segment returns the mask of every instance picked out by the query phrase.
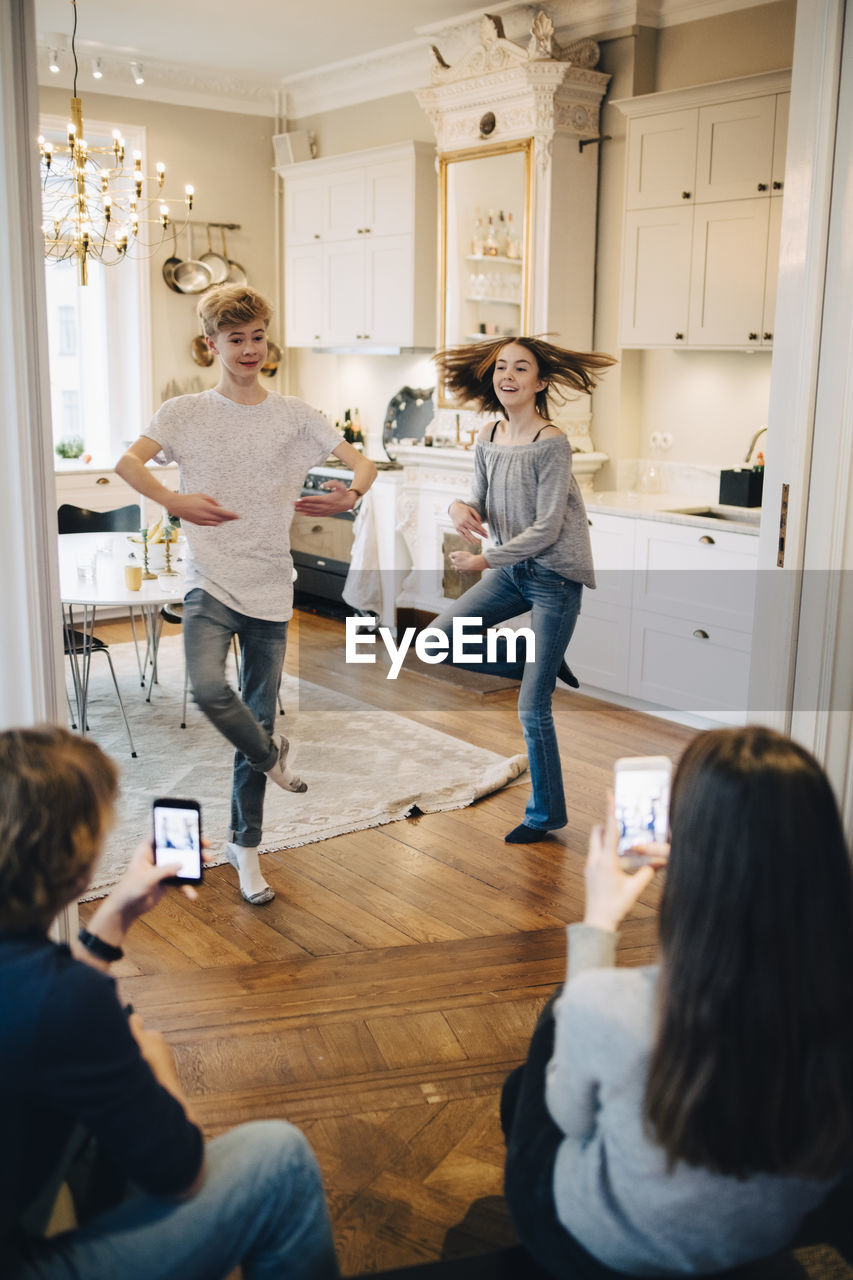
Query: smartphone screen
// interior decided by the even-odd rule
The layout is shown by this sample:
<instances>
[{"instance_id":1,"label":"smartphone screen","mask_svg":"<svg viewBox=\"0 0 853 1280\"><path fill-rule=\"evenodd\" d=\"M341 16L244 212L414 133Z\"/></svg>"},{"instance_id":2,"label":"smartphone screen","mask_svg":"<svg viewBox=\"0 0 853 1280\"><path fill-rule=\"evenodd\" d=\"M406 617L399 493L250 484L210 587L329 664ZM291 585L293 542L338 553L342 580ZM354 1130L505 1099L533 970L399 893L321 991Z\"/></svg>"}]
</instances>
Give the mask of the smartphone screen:
<instances>
[{"instance_id":1,"label":"smartphone screen","mask_svg":"<svg viewBox=\"0 0 853 1280\"><path fill-rule=\"evenodd\" d=\"M614 794L619 854L624 856L628 851L652 842L665 842L667 838L669 802L672 762L666 757L630 757L617 760L615 766Z\"/></svg>"},{"instance_id":2,"label":"smartphone screen","mask_svg":"<svg viewBox=\"0 0 853 1280\"><path fill-rule=\"evenodd\" d=\"M200 883L202 875L200 806L196 801L173 798L158 798L153 805L154 859L156 865L179 864L179 870L171 880L176 883Z\"/></svg>"}]
</instances>

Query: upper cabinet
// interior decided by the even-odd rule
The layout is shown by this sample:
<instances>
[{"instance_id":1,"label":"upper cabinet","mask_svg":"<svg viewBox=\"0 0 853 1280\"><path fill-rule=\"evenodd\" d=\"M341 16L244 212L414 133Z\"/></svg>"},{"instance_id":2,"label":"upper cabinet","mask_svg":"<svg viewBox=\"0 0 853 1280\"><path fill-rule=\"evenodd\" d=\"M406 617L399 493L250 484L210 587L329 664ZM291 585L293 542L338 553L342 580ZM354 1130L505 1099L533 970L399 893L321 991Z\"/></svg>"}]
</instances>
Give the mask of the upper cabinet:
<instances>
[{"instance_id":1,"label":"upper cabinet","mask_svg":"<svg viewBox=\"0 0 853 1280\"><path fill-rule=\"evenodd\" d=\"M292 347L346 347L354 349L432 347L435 341L435 293L436 231L434 150L429 144L412 142L278 168L285 182L285 342Z\"/></svg>"},{"instance_id":2,"label":"upper cabinet","mask_svg":"<svg viewBox=\"0 0 853 1280\"><path fill-rule=\"evenodd\" d=\"M774 73L631 99L617 103L629 118L626 175L620 341L624 347L760 348L772 344L778 262L790 73Z\"/></svg>"}]
</instances>

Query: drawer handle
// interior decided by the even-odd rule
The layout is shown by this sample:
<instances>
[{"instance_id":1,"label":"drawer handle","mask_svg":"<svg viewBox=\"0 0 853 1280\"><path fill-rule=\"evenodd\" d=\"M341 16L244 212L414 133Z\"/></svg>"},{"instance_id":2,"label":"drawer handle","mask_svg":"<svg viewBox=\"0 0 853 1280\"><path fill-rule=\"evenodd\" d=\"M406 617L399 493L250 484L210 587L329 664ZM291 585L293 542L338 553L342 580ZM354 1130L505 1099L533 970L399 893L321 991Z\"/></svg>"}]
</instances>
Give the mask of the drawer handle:
<instances>
[{"instance_id":1,"label":"drawer handle","mask_svg":"<svg viewBox=\"0 0 853 1280\"><path fill-rule=\"evenodd\" d=\"M323 526L319 524L311 527L311 532L315 534L321 534L323 531Z\"/></svg>"},{"instance_id":2,"label":"drawer handle","mask_svg":"<svg viewBox=\"0 0 853 1280\"><path fill-rule=\"evenodd\" d=\"M107 485L110 483L110 479L105 476L101 476L96 480L96 484L101 485Z\"/></svg>"},{"instance_id":3,"label":"drawer handle","mask_svg":"<svg viewBox=\"0 0 853 1280\"><path fill-rule=\"evenodd\" d=\"M768 341L772 340L773 336L772 332L765 331L763 334L763 340Z\"/></svg>"},{"instance_id":4,"label":"drawer handle","mask_svg":"<svg viewBox=\"0 0 853 1280\"><path fill-rule=\"evenodd\" d=\"M684 338L684 332L676 332L674 336L676 341L682 341Z\"/></svg>"},{"instance_id":5,"label":"drawer handle","mask_svg":"<svg viewBox=\"0 0 853 1280\"><path fill-rule=\"evenodd\" d=\"M699 628L693 631L693 637L698 639L705 640L709 639L709 633L703 629Z\"/></svg>"},{"instance_id":6,"label":"drawer handle","mask_svg":"<svg viewBox=\"0 0 853 1280\"><path fill-rule=\"evenodd\" d=\"M759 336L757 332L751 331L748 336L748 340L751 342L757 341Z\"/></svg>"},{"instance_id":7,"label":"drawer handle","mask_svg":"<svg viewBox=\"0 0 853 1280\"><path fill-rule=\"evenodd\" d=\"M682 199L686 200L691 198L692 193L689 191L682 191L681 196L682 194Z\"/></svg>"},{"instance_id":8,"label":"drawer handle","mask_svg":"<svg viewBox=\"0 0 853 1280\"><path fill-rule=\"evenodd\" d=\"M699 537L699 542L707 545L715 545L715 539L711 536L706 534Z\"/></svg>"}]
</instances>

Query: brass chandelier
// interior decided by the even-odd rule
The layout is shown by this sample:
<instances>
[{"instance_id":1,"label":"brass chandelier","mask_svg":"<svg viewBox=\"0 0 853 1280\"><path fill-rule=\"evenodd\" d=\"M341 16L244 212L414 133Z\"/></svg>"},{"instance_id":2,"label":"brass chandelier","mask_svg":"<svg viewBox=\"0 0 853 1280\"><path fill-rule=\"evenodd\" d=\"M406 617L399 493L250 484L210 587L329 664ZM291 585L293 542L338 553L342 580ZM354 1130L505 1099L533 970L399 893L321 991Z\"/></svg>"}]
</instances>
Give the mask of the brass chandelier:
<instances>
[{"instance_id":1,"label":"brass chandelier","mask_svg":"<svg viewBox=\"0 0 853 1280\"><path fill-rule=\"evenodd\" d=\"M184 227L193 206L193 186L186 186L181 202L185 210L179 223L175 224L164 195L165 165L157 163L155 176L143 175L141 153L135 150L131 161L126 158L125 143L118 129L113 130L113 146L90 145L85 141L81 100L77 95L78 60L76 50L77 0L71 0L74 17L71 44L74 67L73 90L66 142L57 143L38 137L42 191L44 254L49 261L76 259L79 285L87 285L89 258L111 266L127 257L148 258L161 246L168 232Z\"/></svg>"}]
</instances>

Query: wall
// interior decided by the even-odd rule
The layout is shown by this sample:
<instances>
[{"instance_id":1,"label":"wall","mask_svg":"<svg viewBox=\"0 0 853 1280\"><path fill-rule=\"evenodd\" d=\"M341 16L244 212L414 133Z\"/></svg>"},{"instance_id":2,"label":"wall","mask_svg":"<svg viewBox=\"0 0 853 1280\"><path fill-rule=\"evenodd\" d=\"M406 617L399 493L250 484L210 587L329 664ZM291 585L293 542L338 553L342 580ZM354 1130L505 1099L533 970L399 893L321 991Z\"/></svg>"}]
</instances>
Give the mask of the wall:
<instances>
[{"instance_id":1,"label":"wall","mask_svg":"<svg viewBox=\"0 0 853 1280\"><path fill-rule=\"evenodd\" d=\"M146 127L148 172L160 160L166 165L166 192L181 193L186 182L194 185L196 195L192 216L193 222L233 222L241 225L241 231L230 234L227 241L228 255L243 264L250 283L272 299L276 293L275 249L275 176L272 169L274 122L271 118L171 105L94 93L87 89L82 97L84 118ZM190 343L199 330L195 312L198 297L174 292L166 286L161 273L163 263L172 253L171 238L150 260L153 404L160 405L169 382L184 384L199 377L202 387L215 385L217 368L202 369L191 360ZM38 94L42 113L68 116L69 92L43 85ZM206 250L206 235L196 232L196 254ZM185 237L177 246L180 257L188 257ZM275 317L270 332L276 334Z\"/></svg>"}]
</instances>

